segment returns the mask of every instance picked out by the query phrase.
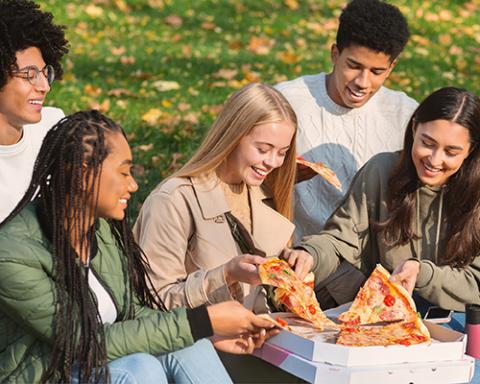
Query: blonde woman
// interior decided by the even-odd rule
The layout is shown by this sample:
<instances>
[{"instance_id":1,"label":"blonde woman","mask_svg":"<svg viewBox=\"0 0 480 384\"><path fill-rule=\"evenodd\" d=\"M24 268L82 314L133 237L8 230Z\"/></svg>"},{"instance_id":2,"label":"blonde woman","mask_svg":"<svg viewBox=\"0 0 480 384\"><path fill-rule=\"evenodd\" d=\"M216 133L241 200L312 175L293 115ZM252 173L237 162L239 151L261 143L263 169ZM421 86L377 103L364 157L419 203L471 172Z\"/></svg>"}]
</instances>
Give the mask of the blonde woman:
<instances>
[{"instance_id":1,"label":"blonde woman","mask_svg":"<svg viewBox=\"0 0 480 384\"><path fill-rule=\"evenodd\" d=\"M289 242L294 227L290 220L292 213L293 188L295 176L295 135L297 123L295 114L283 96L269 85L251 84L239 90L228 99L201 146L186 165L155 189L145 201L134 229L135 235L150 261L152 281L167 308L182 306L190 307L236 299L257 313L268 311L265 293L258 285L257 265L264 262L264 256L280 255ZM308 273L313 263L309 257L297 260L292 256L292 264L301 277Z\"/></svg>"}]
</instances>

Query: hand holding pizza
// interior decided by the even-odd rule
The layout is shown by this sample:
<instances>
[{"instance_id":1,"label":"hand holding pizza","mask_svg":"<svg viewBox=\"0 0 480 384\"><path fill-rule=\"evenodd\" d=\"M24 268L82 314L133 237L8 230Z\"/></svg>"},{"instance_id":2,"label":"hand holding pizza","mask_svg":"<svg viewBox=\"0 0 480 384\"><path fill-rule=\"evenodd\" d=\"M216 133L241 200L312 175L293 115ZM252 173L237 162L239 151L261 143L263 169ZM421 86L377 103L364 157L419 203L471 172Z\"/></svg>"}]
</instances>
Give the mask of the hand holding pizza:
<instances>
[{"instance_id":1,"label":"hand holding pizza","mask_svg":"<svg viewBox=\"0 0 480 384\"><path fill-rule=\"evenodd\" d=\"M232 284L236 282L242 282L247 283L253 285L257 285L261 284L261 281L258 272L257 266L265 262L267 260L263 257L254 255L247 254L243 254L233 258L228 262L224 266L224 270L225 278L228 285Z\"/></svg>"},{"instance_id":2,"label":"hand holding pizza","mask_svg":"<svg viewBox=\"0 0 480 384\"><path fill-rule=\"evenodd\" d=\"M300 280L303 280L313 267L314 263L313 257L307 252L303 250L297 249L290 249L286 248L282 253L281 258L287 261L288 263Z\"/></svg>"},{"instance_id":3,"label":"hand holding pizza","mask_svg":"<svg viewBox=\"0 0 480 384\"><path fill-rule=\"evenodd\" d=\"M273 328L274 324L263 317L255 315L252 311L246 309L243 305L236 301L228 301L208 306L207 309L212 326L214 334L221 337L238 337L245 334L253 334L260 333L263 329L268 330Z\"/></svg>"},{"instance_id":4,"label":"hand holding pizza","mask_svg":"<svg viewBox=\"0 0 480 384\"><path fill-rule=\"evenodd\" d=\"M402 263L395 268L390 279L390 280L398 283L402 285L408 292L411 295L413 292L417 278L420 268L420 261L411 259Z\"/></svg>"}]
</instances>

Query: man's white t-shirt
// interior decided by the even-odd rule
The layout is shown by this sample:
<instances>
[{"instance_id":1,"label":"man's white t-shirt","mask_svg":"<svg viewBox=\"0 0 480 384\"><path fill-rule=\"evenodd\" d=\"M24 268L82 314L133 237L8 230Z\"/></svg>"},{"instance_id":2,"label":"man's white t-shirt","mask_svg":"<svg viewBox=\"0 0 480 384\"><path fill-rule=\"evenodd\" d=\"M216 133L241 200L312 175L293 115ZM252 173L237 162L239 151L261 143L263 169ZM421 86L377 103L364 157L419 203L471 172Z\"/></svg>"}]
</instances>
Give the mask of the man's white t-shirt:
<instances>
[{"instance_id":1,"label":"man's white t-shirt","mask_svg":"<svg viewBox=\"0 0 480 384\"><path fill-rule=\"evenodd\" d=\"M298 183L295 189L295 222L296 226L295 237L298 240L305 235L318 234L329 217L340 203L358 169L375 154L382 152L395 151L402 148L405 128L418 103L404 93L381 87L375 95L362 107L350 109L337 105L327 94L325 72L317 75L304 76L291 81L280 83L275 87L288 99L298 118L297 145L297 153L302 155L306 160L325 163L336 173L343 187L343 194L329 184L321 176L316 176L309 180Z\"/></svg>"},{"instance_id":2,"label":"man's white t-shirt","mask_svg":"<svg viewBox=\"0 0 480 384\"><path fill-rule=\"evenodd\" d=\"M41 121L35 124L25 125L23 129L23 135L21 139L18 143L11 145L0 145L0 222L2 222L15 207L23 196L27 189L31 179L34 164L42 143L43 139L50 128L65 116L61 109L49 107L42 108L42 116Z\"/></svg>"}]
</instances>

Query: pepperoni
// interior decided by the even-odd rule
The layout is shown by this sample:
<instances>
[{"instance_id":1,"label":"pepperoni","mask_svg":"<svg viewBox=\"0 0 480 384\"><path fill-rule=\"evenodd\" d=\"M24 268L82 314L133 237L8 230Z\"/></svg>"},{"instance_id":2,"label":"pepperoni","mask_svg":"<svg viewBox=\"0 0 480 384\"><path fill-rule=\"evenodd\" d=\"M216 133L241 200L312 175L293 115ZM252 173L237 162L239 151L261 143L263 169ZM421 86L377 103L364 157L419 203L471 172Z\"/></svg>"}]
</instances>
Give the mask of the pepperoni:
<instances>
[{"instance_id":1,"label":"pepperoni","mask_svg":"<svg viewBox=\"0 0 480 384\"><path fill-rule=\"evenodd\" d=\"M315 315L317 311L316 310L315 306L312 304L311 303L308 307L309 312L313 315Z\"/></svg>"},{"instance_id":2,"label":"pepperoni","mask_svg":"<svg viewBox=\"0 0 480 384\"><path fill-rule=\"evenodd\" d=\"M386 296L390 294L390 288L385 284L383 282L380 288L380 292L381 290L382 295Z\"/></svg>"},{"instance_id":3,"label":"pepperoni","mask_svg":"<svg viewBox=\"0 0 480 384\"><path fill-rule=\"evenodd\" d=\"M283 327L287 327L288 325L288 323L284 320L280 318L277 318L276 321Z\"/></svg>"},{"instance_id":4,"label":"pepperoni","mask_svg":"<svg viewBox=\"0 0 480 384\"><path fill-rule=\"evenodd\" d=\"M394 296L390 295L386 295L388 296L385 296L383 303L388 307L390 307L394 305L396 300Z\"/></svg>"}]
</instances>

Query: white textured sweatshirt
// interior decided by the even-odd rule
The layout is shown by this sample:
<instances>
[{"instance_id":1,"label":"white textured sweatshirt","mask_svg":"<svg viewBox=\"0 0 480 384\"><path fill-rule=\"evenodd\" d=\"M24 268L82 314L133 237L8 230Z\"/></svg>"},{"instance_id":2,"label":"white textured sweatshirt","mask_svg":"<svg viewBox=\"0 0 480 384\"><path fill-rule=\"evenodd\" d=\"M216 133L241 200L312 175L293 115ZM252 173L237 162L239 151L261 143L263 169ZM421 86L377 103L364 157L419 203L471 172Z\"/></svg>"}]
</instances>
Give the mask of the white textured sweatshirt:
<instances>
[{"instance_id":1,"label":"white textured sweatshirt","mask_svg":"<svg viewBox=\"0 0 480 384\"><path fill-rule=\"evenodd\" d=\"M325 72L317 75L304 76L294 80L281 83L276 86L292 105L298 119L297 150L306 160L325 163L336 173L343 187L343 194L327 183L319 176L297 184L295 194L295 222L296 226L295 237L299 239L306 235L319 233L328 218L336 208L347 191L356 172L363 165L374 155L381 152L395 151L402 148L405 128L418 103L404 93L383 87L362 107L351 109L337 105L327 94Z\"/></svg>"}]
</instances>

